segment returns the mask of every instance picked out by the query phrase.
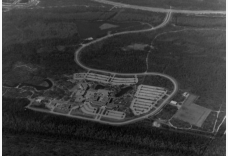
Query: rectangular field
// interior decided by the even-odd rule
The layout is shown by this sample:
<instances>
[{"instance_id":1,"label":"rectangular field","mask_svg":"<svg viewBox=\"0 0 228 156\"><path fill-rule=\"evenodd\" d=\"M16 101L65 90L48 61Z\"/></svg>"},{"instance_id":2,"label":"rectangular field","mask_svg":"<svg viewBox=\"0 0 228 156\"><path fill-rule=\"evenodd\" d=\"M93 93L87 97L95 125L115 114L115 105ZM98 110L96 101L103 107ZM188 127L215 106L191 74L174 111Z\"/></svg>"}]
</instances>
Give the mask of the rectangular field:
<instances>
[{"instance_id":1,"label":"rectangular field","mask_svg":"<svg viewBox=\"0 0 228 156\"><path fill-rule=\"evenodd\" d=\"M200 106L196 104L192 103L192 104L182 106L180 110L174 115L174 118L187 122L198 127L201 127L208 115L210 114L211 110Z\"/></svg>"}]
</instances>

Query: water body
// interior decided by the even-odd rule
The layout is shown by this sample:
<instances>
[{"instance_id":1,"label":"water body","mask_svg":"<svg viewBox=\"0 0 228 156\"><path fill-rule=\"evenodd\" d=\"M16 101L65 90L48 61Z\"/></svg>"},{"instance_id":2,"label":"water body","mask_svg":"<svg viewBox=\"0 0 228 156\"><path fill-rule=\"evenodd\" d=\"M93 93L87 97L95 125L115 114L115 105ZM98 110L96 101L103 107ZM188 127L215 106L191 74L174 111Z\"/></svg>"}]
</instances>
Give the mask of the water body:
<instances>
[{"instance_id":1,"label":"water body","mask_svg":"<svg viewBox=\"0 0 228 156\"><path fill-rule=\"evenodd\" d=\"M114 96L119 97L123 95L129 91L133 89L133 87L131 86L128 87L120 89L122 90L120 91Z\"/></svg>"},{"instance_id":2,"label":"water body","mask_svg":"<svg viewBox=\"0 0 228 156\"><path fill-rule=\"evenodd\" d=\"M23 83L19 84L19 86L17 87L21 88L25 86L33 87L37 90L46 90L52 87L53 85L53 83L48 79L43 80L48 83L48 86L47 87L43 86L33 85L34 84Z\"/></svg>"}]
</instances>

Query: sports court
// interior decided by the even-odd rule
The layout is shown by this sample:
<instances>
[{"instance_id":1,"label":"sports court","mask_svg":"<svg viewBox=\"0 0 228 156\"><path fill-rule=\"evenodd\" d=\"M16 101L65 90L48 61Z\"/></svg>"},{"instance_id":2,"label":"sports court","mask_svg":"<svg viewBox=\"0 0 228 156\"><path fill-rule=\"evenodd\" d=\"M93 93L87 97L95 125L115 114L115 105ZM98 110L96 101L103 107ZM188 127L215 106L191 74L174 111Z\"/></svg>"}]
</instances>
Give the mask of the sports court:
<instances>
[{"instance_id":1,"label":"sports court","mask_svg":"<svg viewBox=\"0 0 228 156\"><path fill-rule=\"evenodd\" d=\"M204 107L198 105L194 103L190 103L192 104L184 105L177 111L177 112L174 116L174 118L187 122L198 127L201 127L208 115L210 114L211 110Z\"/></svg>"}]
</instances>

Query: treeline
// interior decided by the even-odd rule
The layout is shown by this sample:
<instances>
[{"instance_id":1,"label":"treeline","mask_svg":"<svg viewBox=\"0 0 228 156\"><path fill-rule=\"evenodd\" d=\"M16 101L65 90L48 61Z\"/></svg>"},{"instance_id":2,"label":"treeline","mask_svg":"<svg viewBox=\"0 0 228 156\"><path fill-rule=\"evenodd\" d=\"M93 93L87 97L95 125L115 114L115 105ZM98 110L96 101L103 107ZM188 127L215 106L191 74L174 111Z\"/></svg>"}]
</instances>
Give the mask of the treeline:
<instances>
[{"instance_id":1,"label":"treeline","mask_svg":"<svg viewBox=\"0 0 228 156\"><path fill-rule=\"evenodd\" d=\"M180 134L163 130L147 128L143 128L140 124L128 125L119 127L115 127L107 125L104 125L92 122L51 115L32 111L24 109L24 106L28 104L28 101L24 99L16 100L18 99L9 99L3 98L3 133L7 132L22 133L29 133L47 135L68 137L72 138L91 139L101 140L106 142L114 142L122 145L128 147L132 147L132 146L136 148L141 147L155 151L169 151L176 154L195 155L199 153L201 148L203 148L207 141L209 139L197 137L197 143L196 141L196 137L187 134L183 134L180 138Z\"/></svg>"},{"instance_id":2,"label":"treeline","mask_svg":"<svg viewBox=\"0 0 228 156\"><path fill-rule=\"evenodd\" d=\"M113 156L113 152L116 155L123 155L130 156L134 153L135 155L140 154L146 155L150 155L151 151L147 149L138 147L136 148L132 147L128 147L118 144L114 142L103 141L88 139L72 138L68 138L59 136L57 139L52 136L48 135L35 135L27 133L28 134L22 134L8 133L4 134L2 139L4 143L2 150L3 155L41 155L44 153L49 156L60 155L75 156L76 153L79 156L103 155L108 156ZM152 153L154 154L166 156L170 156L170 152L166 151L158 151ZM35 146L37 150L33 150ZM90 150L87 150L89 146ZM20 144L17 143L20 142Z\"/></svg>"}]
</instances>

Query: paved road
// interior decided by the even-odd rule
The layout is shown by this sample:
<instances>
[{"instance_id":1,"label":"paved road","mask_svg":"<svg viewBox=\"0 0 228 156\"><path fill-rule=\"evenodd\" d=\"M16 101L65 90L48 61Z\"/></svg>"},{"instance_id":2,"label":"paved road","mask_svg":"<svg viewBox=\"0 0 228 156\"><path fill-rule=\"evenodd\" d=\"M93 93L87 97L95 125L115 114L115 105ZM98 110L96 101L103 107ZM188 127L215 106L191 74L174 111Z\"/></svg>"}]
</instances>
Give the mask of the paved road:
<instances>
[{"instance_id":1,"label":"paved road","mask_svg":"<svg viewBox=\"0 0 228 156\"><path fill-rule=\"evenodd\" d=\"M109 35L106 36L98 39L86 44L83 44L75 53L75 61L78 65L87 70L91 70L99 72L112 74L125 75L133 75L131 76L138 75L149 75L160 76L164 77L168 79L173 83L174 87L173 91L162 103L156 110L150 113L132 120L119 122L118 123L103 121L101 120L96 122L114 125L123 125L131 123L142 120L157 113L165 105L169 102L176 93L178 90L178 84L176 80L170 76L162 73L151 72L139 73L118 73L110 71L101 70L88 67L80 62L79 57L81 51L85 48L91 45L109 38L112 37L120 35L125 34L135 33L146 32L158 29L163 27L168 23L171 18L171 15L172 11L170 10L167 14L165 18L161 24L155 27L148 29L139 30L133 31L127 31ZM81 117L78 117L82 119L94 121L94 119L89 119Z\"/></svg>"},{"instance_id":2,"label":"paved road","mask_svg":"<svg viewBox=\"0 0 228 156\"><path fill-rule=\"evenodd\" d=\"M161 8L149 7L141 6L126 4L119 2L115 2L108 0L93 0L93 1L105 4L113 5L114 6L127 8L136 9L147 11L156 12L166 13L170 12L170 9ZM175 13L192 14L219 14L226 15L226 11L222 11L208 10L183 10L173 9L172 12Z\"/></svg>"}]
</instances>

